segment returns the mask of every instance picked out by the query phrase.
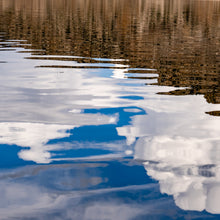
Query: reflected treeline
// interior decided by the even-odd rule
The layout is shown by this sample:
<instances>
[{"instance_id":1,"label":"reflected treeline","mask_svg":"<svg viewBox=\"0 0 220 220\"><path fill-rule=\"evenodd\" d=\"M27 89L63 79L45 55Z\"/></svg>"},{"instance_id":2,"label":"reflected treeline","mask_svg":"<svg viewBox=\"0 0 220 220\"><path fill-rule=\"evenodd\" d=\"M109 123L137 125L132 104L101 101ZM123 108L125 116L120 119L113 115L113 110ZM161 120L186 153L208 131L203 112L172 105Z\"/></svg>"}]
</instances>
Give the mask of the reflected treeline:
<instances>
[{"instance_id":1,"label":"reflected treeline","mask_svg":"<svg viewBox=\"0 0 220 220\"><path fill-rule=\"evenodd\" d=\"M188 89L172 91L164 94L180 95L195 94L204 94L206 99L210 103L220 103L220 77L219 73L220 53L220 1L167 0L69 0L0 0L0 31L5 33L5 39L19 39L28 40L32 49L43 49L43 54L48 54L71 55L85 57L96 57L120 59L126 59L129 65L134 68L140 68L144 67L157 69L159 74L158 85L181 87L188 87Z\"/></svg>"}]
</instances>

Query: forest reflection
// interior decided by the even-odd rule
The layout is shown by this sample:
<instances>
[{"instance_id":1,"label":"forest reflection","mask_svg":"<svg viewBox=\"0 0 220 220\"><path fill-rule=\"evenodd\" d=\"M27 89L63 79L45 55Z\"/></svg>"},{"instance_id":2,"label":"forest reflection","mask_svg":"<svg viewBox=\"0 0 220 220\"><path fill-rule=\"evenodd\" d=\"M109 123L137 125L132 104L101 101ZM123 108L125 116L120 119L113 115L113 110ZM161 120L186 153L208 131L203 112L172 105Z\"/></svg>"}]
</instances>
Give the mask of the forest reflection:
<instances>
[{"instance_id":1,"label":"forest reflection","mask_svg":"<svg viewBox=\"0 0 220 220\"><path fill-rule=\"evenodd\" d=\"M131 68L149 68L156 69L159 75L157 85L180 87L186 87L188 88L162 93L172 95L204 94L204 96L209 103L220 103L220 30L220 1L198 1L188 0L184 1L178 0L174 1L170 0L137 0L70 0L66 1L60 0L0 0L0 31L4 33L2 37L4 41L8 39L26 40L29 45L23 46L26 48L42 50L32 53L37 55L41 54L52 55L71 55L83 57L98 58L125 59L119 63L130 65ZM212 115L219 115L219 111L209 113Z\"/></svg>"}]
</instances>

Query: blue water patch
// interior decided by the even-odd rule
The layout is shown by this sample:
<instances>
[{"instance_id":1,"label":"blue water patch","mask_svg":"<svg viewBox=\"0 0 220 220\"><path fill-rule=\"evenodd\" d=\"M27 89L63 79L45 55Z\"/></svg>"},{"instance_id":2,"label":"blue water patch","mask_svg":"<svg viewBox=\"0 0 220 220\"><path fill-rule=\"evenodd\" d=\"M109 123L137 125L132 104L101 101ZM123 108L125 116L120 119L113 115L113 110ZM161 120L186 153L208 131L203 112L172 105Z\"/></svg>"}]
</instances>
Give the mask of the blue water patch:
<instances>
[{"instance_id":1,"label":"blue water patch","mask_svg":"<svg viewBox=\"0 0 220 220\"><path fill-rule=\"evenodd\" d=\"M144 167L137 164L129 164L129 160L128 162L124 161L112 161L107 164L109 165L102 169L101 176L108 179L108 186L115 187L119 187L133 185L139 185L152 183L156 183L156 181L147 176Z\"/></svg>"},{"instance_id":2,"label":"blue water patch","mask_svg":"<svg viewBox=\"0 0 220 220\"><path fill-rule=\"evenodd\" d=\"M91 142L98 143L125 139L124 137L118 136L117 132L115 128L117 126L109 124L111 125L105 125L93 126L95 125L87 126L83 126L66 131L70 134L69 137L62 138L60 139L55 139L51 140L46 144L55 144L61 142L71 142L75 141L82 142Z\"/></svg>"},{"instance_id":3,"label":"blue water patch","mask_svg":"<svg viewBox=\"0 0 220 220\"><path fill-rule=\"evenodd\" d=\"M12 145L0 144L0 168L13 168L21 166L35 164L34 162L30 161L25 161L19 158L17 153L23 149L27 149L29 148L20 147L16 145Z\"/></svg>"},{"instance_id":4,"label":"blue water patch","mask_svg":"<svg viewBox=\"0 0 220 220\"><path fill-rule=\"evenodd\" d=\"M115 84L120 86L127 87L135 87L146 86L146 83L145 83L141 81L139 82L141 83L136 83L135 84L134 79L130 78L128 78L127 77L126 82L120 83Z\"/></svg>"},{"instance_id":5,"label":"blue water patch","mask_svg":"<svg viewBox=\"0 0 220 220\"><path fill-rule=\"evenodd\" d=\"M64 150L50 151L50 152L52 155L52 159L57 158L76 158L83 157L94 156L106 154L110 154L112 151L101 149L83 148L85 149L76 149Z\"/></svg>"},{"instance_id":6,"label":"blue water patch","mask_svg":"<svg viewBox=\"0 0 220 220\"><path fill-rule=\"evenodd\" d=\"M97 77L104 77L109 78L110 77L112 73L112 69L93 69L95 70L91 69L89 71L91 75L93 74ZM109 66L109 64L103 64L103 66Z\"/></svg>"},{"instance_id":7,"label":"blue water patch","mask_svg":"<svg viewBox=\"0 0 220 220\"><path fill-rule=\"evenodd\" d=\"M32 176L25 178L29 181L34 182L45 187L54 191L59 190L59 191L78 190L99 189L124 187L133 186L137 186L149 184L157 184L157 182L146 175L146 171L142 165L137 163L133 163L133 159L129 160L124 159L120 160L98 161L91 162L79 161L73 161L72 163L65 166L62 164L45 165L41 172L36 176ZM84 181L87 182L87 186L79 183ZM94 179L100 180L95 182L94 183ZM159 194L159 189L157 189L157 190Z\"/></svg>"},{"instance_id":8,"label":"blue water patch","mask_svg":"<svg viewBox=\"0 0 220 220\"><path fill-rule=\"evenodd\" d=\"M140 96L121 96L120 98L124 99L135 100L144 100L144 97Z\"/></svg>"},{"instance_id":9,"label":"blue water patch","mask_svg":"<svg viewBox=\"0 0 220 220\"><path fill-rule=\"evenodd\" d=\"M94 125L87 125L76 128L71 129L66 132L69 133L69 136L64 138L50 140L47 144L54 144L62 142L71 142L75 141L82 142L94 142L92 143L111 142L121 140L125 140L126 138L118 135L116 128L119 127L126 126L124 125L129 125L133 116L138 115L142 115L146 114L145 110L142 109L137 107L121 107L117 108L113 108L91 109L87 109L83 110L84 114L94 114L113 115L117 114L118 116L118 120L116 124Z\"/></svg>"}]
</instances>

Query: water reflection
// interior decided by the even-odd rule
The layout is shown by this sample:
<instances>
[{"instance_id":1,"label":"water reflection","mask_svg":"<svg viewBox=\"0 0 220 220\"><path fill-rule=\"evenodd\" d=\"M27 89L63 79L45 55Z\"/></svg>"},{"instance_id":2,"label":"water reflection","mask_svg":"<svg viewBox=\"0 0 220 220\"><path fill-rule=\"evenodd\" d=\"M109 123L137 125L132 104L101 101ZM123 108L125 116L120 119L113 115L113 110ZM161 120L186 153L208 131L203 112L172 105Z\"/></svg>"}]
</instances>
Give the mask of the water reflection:
<instances>
[{"instance_id":1,"label":"water reflection","mask_svg":"<svg viewBox=\"0 0 220 220\"><path fill-rule=\"evenodd\" d=\"M22 0L12 1L0 0L0 139L1 161L0 183L1 187L0 211L3 218L38 219L48 219L56 217L61 219L116 219L175 218L218 218L215 214L219 214L220 171L219 108L219 37L220 6L219 1L143 1L123 0L99 1ZM31 198L27 192L33 193ZM176 90L172 87L181 87Z\"/></svg>"},{"instance_id":2,"label":"water reflection","mask_svg":"<svg viewBox=\"0 0 220 220\"><path fill-rule=\"evenodd\" d=\"M81 57L40 56L36 59L30 59L27 65L24 58L33 58L29 53L16 53L24 50L16 47L15 51L3 51L8 62L2 67L8 74L2 76L2 99L6 101L0 107L9 111L0 111L5 121L0 123L1 139L0 144L21 146L17 154L20 159L37 163L46 163L82 160L104 160L112 158L119 158L132 155L134 150L134 156L135 160L148 161L143 163L148 175L159 181L161 192L174 196L176 205L183 209L201 211L205 209L211 213L219 213L218 205L219 165L219 135L220 131L218 119L203 113L216 109L217 105L210 105L200 96L175 96L169 97L158 94L170 90L170 87L145 86L145 82L157 80L157 71L153 69L132 69L129 65L117 64L113 61L100 59L93 65L100 66L94 70L90 68L93 64L84 62L83 66L78 60L86 59ZM56 201L49 195L40 193L41 189L33 188L29 189L42 196L34 198L32 209L36 206L42 207ZM91 177L85 182L98 185L108 181L102 176ZM75 190L82 187L82 179L79 184L70 182L65 187L60 185L61 189L70 187ZM22 190L23 185L6 184L20 191L26 203L27 200ZM141 70L146 79L138 79L137 75ZM52 57L53 67L45 67L44 63L48 64ZM46 197L47 198L43 205L37 200ZM12 203L16 203L16 198L7 196ZM12 65L12 61L16 61L17 70ZM82 173L73 175L83 179ZM63 180L58 171L57 178ZM129 76L137 77L130 80ZM18 87L17 80L21 82ZM23 65L28 73L25 73ZM62 68L63 65L70 68ZM68 180L71 175L67 174ZM23 108L19 111L21 104ZM106 207L112 206L109 203Z\"/></svg>"}]
</instances>

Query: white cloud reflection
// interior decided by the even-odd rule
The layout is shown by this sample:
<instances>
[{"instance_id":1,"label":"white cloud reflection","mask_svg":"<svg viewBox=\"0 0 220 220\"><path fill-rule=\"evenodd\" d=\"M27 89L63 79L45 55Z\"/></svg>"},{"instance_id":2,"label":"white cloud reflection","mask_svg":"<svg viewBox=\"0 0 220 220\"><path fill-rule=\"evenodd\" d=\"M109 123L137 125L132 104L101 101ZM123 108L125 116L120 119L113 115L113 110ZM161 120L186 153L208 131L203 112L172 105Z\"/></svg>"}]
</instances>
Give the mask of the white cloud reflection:
<instances>
[{"instance_id":1,"label":"white cloud reflection","mask_svg":"<svg viewBox=\"0 0 220 220\"><path fill-rule=\"evenodd\" d=\"M93 220L112 219L110 220L118 219L125 220L132 219L141 214L149 214L149 208L153 205L146 203L149 207L148 211L141 205L136 205L118 201L117 198L111 196L107 201L99 198L100 193L107 196L112 193L127 191L134 191L136 187L129 189L125 187L117 188L113 188L105 190L92 190L84 192L78 191L74 191L66 193L62 192L52 192L38 186L33 183L32 185L23 183L15 183L7 181L3 181L0 185L0 191L1 195L0 204L1 219L10 219L14 218L19 219L74 219ZM145 189L146 185L141 188L137 188L136 190ZM88 201L92 199L92 203Z\"/></svg>"},{"instance_id":2,"label":"white cloud reflection","mask_svg":"<svg viewBox=\"0 0 220 220\"><path fill-rule=\"evenodd\" d=\"M161 192L169 195L173 195L176 205L185 210L193 210L200 211L205 210L214 214L220 214L220 208L218 204L220 203L220 141L219 137L220 131L220 119L204 114L209 109L219 107L219 105L211 105L205 102L201 96L173 97L160 96L153 101L149 100L148 106L149 110L145 109L150 114L144 117L139 116L133 120L133 124L126 129L121 127L118 134L125 135L131 139L131 135L141 137L135 144L135 159L147 161L143 163L148 175L159 181Z\"/></svg>"},{"instance_id":3,"label":"white cloud reflection","mask_svg":"<svg viewBox=\"0 0 220 220\"><path fill-rule=\"evenodd\" d=\"M1 144L16 145L24 147L29 147L29 149L25 149L20 151L18 155L21 159L25 160L29 160L33 161L37 163L49 163L51 160L51 155L47 150L51 150L51 146L46 144L49 140L53 139L58 138L68 137L70 135L65 131L73 128L72 126L64 125L49 124L29 123L0 123L0 134L1 132L0 142Z\"/></svg>"}]
</instances>

